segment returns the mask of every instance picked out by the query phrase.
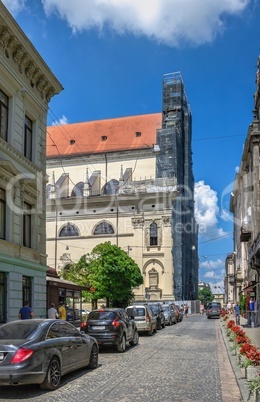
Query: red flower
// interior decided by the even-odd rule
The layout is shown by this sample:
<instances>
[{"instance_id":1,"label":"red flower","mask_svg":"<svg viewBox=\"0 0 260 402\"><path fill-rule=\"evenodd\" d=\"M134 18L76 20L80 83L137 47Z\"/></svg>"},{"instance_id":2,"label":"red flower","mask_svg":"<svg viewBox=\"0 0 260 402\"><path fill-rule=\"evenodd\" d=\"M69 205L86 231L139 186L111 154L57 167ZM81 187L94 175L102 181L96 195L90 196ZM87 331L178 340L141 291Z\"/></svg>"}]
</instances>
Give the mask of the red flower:
<instances>
[{"instance_id":1,"label":"red flower","mask_svg":"<svg viewBox=\"0 0 260 402\"><path fill-rule=\"evenodd\" d=\"M231 329L231 327L232 329L234 325L235 327L235 321L234 320L230 320L227 325L227 327Z\"/></svg>"},{"instance_id":2,"label":"red flower","mask_svg":"<svg viewBox=\"0 0 260 402\"><path fill-rule=\"evenodd\" d=\"M244 343L240 349L240 354L246 355L245 354L251 351L256 351L256 347L249 343Z\"/></svg>"}]
</instances>

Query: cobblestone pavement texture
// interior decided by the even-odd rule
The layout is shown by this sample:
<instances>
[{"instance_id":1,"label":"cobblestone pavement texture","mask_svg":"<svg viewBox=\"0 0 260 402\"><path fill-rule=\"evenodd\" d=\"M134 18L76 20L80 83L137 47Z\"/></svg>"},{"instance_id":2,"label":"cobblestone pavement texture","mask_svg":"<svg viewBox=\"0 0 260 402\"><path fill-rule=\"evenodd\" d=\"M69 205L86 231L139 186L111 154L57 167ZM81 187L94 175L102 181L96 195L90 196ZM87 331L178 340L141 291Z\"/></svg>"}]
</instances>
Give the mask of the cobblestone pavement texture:
<instances>
[{"instance_id":1,"label":"cobblestone pavement texture","mask_svg":"<svg viewBox=\"0 0 260 402\"><path fill-rule=\"evenodd\" d=\"M168 402L172 401L181 402L235 402L241 400L239 391L223 340L219 319L207 320L205 315L191 315L181 323L163 329L152 336L140 336L140 342L138 346L129 348L122 354L113 349L101 350L99 358L99 367L95 370L79 370L63 377L61 387L55 391L43 391L37 385L17 387L1 387L0 392L0 401L61 402L113 402Z\"/></svg>"}]
</instances>

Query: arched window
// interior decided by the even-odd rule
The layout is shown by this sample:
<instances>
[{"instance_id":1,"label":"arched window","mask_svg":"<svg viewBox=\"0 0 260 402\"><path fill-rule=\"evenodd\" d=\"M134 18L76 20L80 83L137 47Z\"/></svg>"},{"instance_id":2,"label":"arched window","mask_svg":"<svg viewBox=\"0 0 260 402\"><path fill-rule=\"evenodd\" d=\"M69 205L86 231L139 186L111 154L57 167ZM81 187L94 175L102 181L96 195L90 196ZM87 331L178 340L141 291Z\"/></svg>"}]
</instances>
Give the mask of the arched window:
<instances>
[{"instance_id":1,"label":"arched window","mask_svg":"<svg viewBox=\"0 0 260 402\"><path fill-rule=\"evenodd\" d=\"M117 180L113 179L106 183L106 184L103 189L103 193L106 194L113 195L111 194L116 194L118 193L118 189L119 183Z\"/></svg>"},{"instance_id":2,"label":"arched window","mask_svg":"<svg viewBox=\"0 0 260 402\"><path fill-rule=\"evenodd\" d=\"M76 184L73 189L71 193L71 196L74 197L81 197L83 196L83 192L84 184L83 182L80 182Z\"/></svg>"},{"instance_id":3,"label":"arched window","mask_svg":"<svg viewBox=\"0 0 260 402\"><path fill-rule=\"evenodd\" d=\"M59 234L59 237L78 236L79 236L79 234L78 230L74 224L68 223L67 225L62 228Z\"/></svg>"},{"instance_id":4,"label":"arched window","mask_svg":"<svg viewBox=\"0 0 260 402\"><path fill-rule=\"evenodd\" d=\"M156 223L154 221L152 224L151 222L150 229L150 244L151 246L155 246L158 245L158 228Z\"/></svg>"},{"instance_id":5,"label":"arched window","mask_svg":"<svg viewBox=\"0 0 260 402\"><path fill-rule=\"evenodd\" d=\"M109 234L114 234L114 230L112 226L112 225L107 222L101 222L101 223L97 225L94 231L94 235Z\"/></svg>"}]
</instances>

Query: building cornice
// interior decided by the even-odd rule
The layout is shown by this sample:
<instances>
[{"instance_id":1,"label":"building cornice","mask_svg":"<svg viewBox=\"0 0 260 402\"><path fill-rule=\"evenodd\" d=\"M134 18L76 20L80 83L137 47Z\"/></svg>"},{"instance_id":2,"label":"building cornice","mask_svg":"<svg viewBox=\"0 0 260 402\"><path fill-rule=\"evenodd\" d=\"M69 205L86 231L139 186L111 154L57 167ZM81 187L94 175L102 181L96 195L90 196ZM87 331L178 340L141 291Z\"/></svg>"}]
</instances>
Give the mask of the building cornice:
<instances>
[{"instance_id":1,"label":"building cornice","mask_svg":"<svg viewBox=\"0 0 260 402\"><path fill-rule=\"evenodd\" d=\"M21 75L27 77L29 86L33 89L37 90L41 98L47 102L56 94L57 94L63 89L61 85L33 46L28 40L20 28L11 17L3 5L0 5L1 12L0 21L0 44L6 57L6 61L10 62L13 61L16 65ZM6 15L6 16L1 13L3 11ZM6 17L9 21L4 20Z\"/></svg>"}]
</instances>

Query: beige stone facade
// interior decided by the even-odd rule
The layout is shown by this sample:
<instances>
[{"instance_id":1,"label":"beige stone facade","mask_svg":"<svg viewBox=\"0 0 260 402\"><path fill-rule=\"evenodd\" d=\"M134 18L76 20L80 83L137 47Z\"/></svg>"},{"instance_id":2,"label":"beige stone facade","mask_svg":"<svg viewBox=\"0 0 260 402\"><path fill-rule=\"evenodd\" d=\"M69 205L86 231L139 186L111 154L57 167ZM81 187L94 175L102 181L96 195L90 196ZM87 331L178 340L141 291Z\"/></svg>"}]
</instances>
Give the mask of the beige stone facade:
<instances>
[{"instance_id":1,"label":"beige stone facade","mask_svg":"<svg viewBox=\"0 0 260 402\"><path fill-rule=\"evenodd\" d=\"M259 179L260 175L260 165L259 161L260 153L260 83L259 79L260 63L260 57L259 57L256 83L257 87L255 95L255 105L253 121L249 126L239 170L236 176L233 190L231 194L231 200L230 209L234 216L234 252L232 253L234 265L233 277L230 277L228 271L226 280L229 284L231 281L234 289L234 301L239 300L239 295L245 295L248 302L251 295L255 301L256 316L257 316L256 322L260 323L260 285L259 281L260 273L260 183Z\"/></svg>"},{"instance_id":2,"label":"beige stone facade","mask_svg":"<svg viewBox=\"0 0 260 402\"><path fill-rule=\"evenodd\" d=\"M0 313L0 323L16 319L20 308L25 300L28 299L37 317L46 314L46 244L45 221L45 191L47 179L46 172L46 118L48 107L48 103L52 96L60 92L62 87L5 7L0 1L0 107L1 111L0 144Z\"/></svg>"},{"instance_id":3,"label":"beige stone facade","mask_svg":"<svg viewBox=\"0 0 260 402\"><path fill-rule=\"evenodd\" d=\"M47 165L47 171L50 177L50 182L48 188L47 211L47 244L48 264L56 268L58 272L70 266L72 262L76 262L82 255L90 253L97 244L107 241L117 245L128 254L138 265L144 277L144 284L134 291L137 299L144 299L147 292L151 299L173 299L174 287L173 278L174 270L172 258L172 240L171 229L172 202L178 194L176 179L155 179L155 168L156 158L153 145L145 148L116 152L93 154L87 157L81 156L62 158L62 168L59 158L48 158ZM156 235L151 234L151 224L156 230ZM66 228L71 225L70 237Z\"/></svg>"}]
</instances>

